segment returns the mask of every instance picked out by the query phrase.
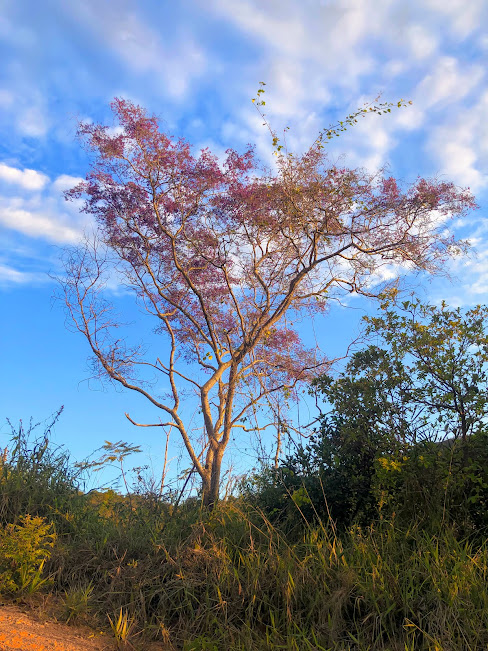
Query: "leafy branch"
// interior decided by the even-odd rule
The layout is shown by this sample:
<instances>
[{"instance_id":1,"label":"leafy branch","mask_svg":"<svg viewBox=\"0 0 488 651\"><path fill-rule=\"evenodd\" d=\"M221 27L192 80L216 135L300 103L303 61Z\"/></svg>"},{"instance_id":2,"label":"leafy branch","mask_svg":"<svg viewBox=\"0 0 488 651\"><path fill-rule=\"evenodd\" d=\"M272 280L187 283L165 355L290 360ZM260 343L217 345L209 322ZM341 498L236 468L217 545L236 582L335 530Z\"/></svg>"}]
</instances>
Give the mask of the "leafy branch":
<instances>
[{"instance_id":1,"label":"leafy branch","mask_svg":"<svg viewBox=\"0 0 488 651\"><path fill-rule=\"evenodd\" d=\"M413 101L401 99L396 102L379 102L381 95L378 95L372 102L366 103L355 111L351 113L341 120L320 131L317 137L310 148L316 147L319 149L323 149L326 143L335 137L339 137L341 133L347 131L348 127L353 126L358 123L359 118L363 118L370 114L374 114L381 115L385 113L391 113L391 108L399 108L411 106ZM271 135L274 154L278 155L282 150L286 149L286 145L282 144L275 130L273 130L262 108L267 104L263 98L266 83L261 81L256 97L252 99L260 116L264 121L263 126L267 127ZM284 132L289 131L289 126L285 127ZM292 154L287 152L288 156L292 157Z\"/></svg>"}]
</instances>

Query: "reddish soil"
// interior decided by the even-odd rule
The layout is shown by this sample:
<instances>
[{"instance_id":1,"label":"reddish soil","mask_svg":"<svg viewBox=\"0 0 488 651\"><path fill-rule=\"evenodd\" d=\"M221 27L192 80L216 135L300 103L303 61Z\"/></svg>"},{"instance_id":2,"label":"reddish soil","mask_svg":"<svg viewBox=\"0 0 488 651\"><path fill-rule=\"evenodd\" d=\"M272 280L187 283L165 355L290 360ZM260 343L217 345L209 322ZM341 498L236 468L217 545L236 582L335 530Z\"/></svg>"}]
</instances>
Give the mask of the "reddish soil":
<instances>
[{"instance_id":1,"label":"reddish soil","mask_svg":"<svg viewBox=\"0 0 488 651\"><path fill-rule=\"evenodd\" d=\"M98 634L87 628L70 626L52 621L42 621L32 613L27 613L14 606L0 606L0 651L112 651L115 647L113 638Z\"/></svg>"}]
</instances>

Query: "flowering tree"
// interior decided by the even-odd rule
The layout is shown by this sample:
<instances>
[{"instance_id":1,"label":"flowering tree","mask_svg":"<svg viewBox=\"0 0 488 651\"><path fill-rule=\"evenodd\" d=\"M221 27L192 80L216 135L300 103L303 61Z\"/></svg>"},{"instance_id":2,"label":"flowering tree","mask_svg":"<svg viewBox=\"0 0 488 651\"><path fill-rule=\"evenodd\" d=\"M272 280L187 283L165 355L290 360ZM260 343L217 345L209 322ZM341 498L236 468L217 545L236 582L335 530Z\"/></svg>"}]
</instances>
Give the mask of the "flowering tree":
<instances>
[{"instance_id":1,"label":"flowering tree","mask_svg":"<svg viewBox=\"0 0 488 651\"><path fill-rule=\"evenodd\" d=\"M232 432L246 430L245 415L281 391L295 391L298 384L325 370L326 360L315 350L305 349L292 321L299 315L323 313L332 298L347 292L374 295L374 275L383 264L407 265L411 269L439 272L446 258L460 249L446 232L445 219L461 215L475 205L471 194L444 182L421 180L403 191L394 179L329 164L320 139L303 156L295 157L278 152L275 171L267 170L257 161L252 148L242 154L229 149L222 164L206 149L195 155L184 140L171 138L160 130L158 120L128 101L115 100L112 106L121 128L116 132L98 124L80 124L80 134L95 157L85 181L66 194L70 199L85 199L84 211L95 216L98 227L97 243L71 251L66 262L65 301L76 328L88 339L100 374L144 396L165 415L158 425L178 430L202 484L205 505L212 506L218 498L222 459ZM167 355L149 359L142 347L132 347L114 335L119 324L103 292L106 275L113 265L148 313L154 317L157 331L167 334ZM199 447L180 408L185 384L198 396L202 415L203 444ZM144 382L141 373L150 368L165 384L169 392L164 399L154 384Z\"/></svg>"}]
</instances>

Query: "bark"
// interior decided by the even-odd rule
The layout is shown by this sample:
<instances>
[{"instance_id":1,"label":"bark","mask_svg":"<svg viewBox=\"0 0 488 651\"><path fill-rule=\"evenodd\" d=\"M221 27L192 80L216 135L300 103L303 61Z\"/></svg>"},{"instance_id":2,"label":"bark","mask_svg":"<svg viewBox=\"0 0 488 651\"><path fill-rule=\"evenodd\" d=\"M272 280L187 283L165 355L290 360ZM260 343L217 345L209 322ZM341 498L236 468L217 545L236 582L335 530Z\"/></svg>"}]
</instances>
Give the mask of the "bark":
<instances>
[{"instance_id":1,"label":"bark","mask_svg":"<svg viewBox=\"0 0 488 651\"><path fill-rule=\"evenodd\" d=\"M221 468L224 451L224 447L223 449L218 450L214 456L208 477L204 479L202 483L203 491L203 503L204 507L212 511L219 499L219 495L221 472Z\"/></svg>"}]
</instances>

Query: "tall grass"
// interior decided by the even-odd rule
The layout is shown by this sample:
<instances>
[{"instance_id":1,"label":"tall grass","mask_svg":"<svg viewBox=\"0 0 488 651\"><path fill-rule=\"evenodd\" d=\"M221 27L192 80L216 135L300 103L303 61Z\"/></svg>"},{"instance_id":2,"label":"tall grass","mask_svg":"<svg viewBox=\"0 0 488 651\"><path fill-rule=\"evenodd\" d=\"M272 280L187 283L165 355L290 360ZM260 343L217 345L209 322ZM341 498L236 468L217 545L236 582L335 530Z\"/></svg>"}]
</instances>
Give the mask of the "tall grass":
<instances>
[{"instance_id":1,"label":"tall grass","mask_svg":"<svg viewBox=\"0 0 488 651\"><path fill-rule=\"evenodd\" d=\"M273 525L265 515L239 499L228 499L208 514L189 502L176 509L144 495L129 500L115 493L82 494L65 455L30 444L24 436L23 444L14 441L0 468L1 516L3 531L12 523L21 528L26 514L41 518L52 533L53 546L42 568L51 583L39 583L39 590L50 591L53 602L59 604L59 615L72 622L82 619L112 631L119 646L130 642L135 648L146 649L149 640L160 640L168 649L251 650L269 649L312 650L472 650L488 648L488 546L462 538L454 526L444 526L427 532L414 523L406 528L391 520L337 534L332 523L303 524L288 532ZM25 598L21 585L5 591L4 598ZM297 505L297 522L302 519Z\"/></svg>"},{"instance_id":2,"label":"tall grass","mask_svg":"<svg viewBox=\"0 0 488 651\"><path fill-rule=\"evenodd\" d=\"M50 440L51 431L63 411L62 406L46 423L35 423L31 420L26 427L21 420L17 428L8 420L11 432L10 445L0 453L0 523L16 523L21 515L28 514L50 518L56 513L71 509L73 500L79 493L80 472L70 461L69 455L61 446L54 446Z\"/></svg>"}]
</instances>

